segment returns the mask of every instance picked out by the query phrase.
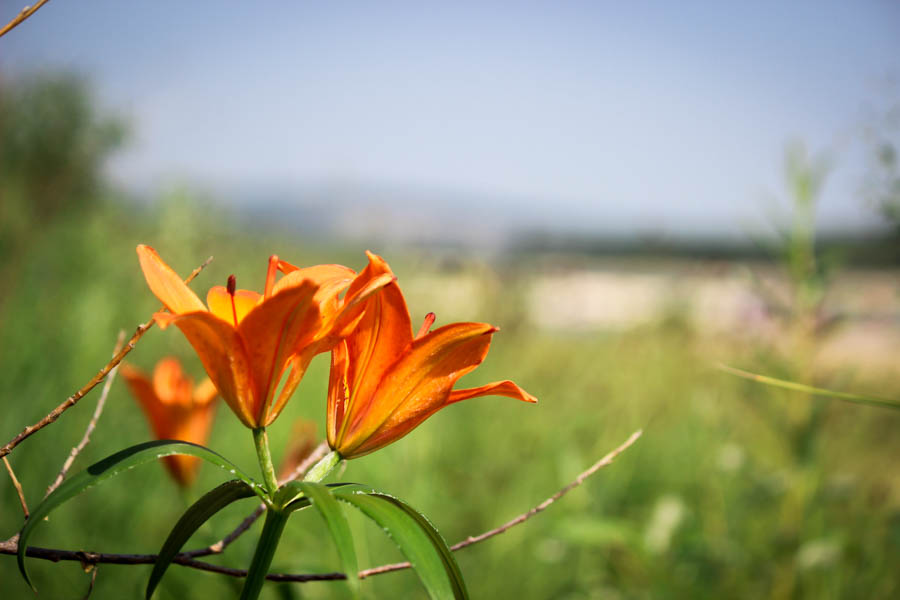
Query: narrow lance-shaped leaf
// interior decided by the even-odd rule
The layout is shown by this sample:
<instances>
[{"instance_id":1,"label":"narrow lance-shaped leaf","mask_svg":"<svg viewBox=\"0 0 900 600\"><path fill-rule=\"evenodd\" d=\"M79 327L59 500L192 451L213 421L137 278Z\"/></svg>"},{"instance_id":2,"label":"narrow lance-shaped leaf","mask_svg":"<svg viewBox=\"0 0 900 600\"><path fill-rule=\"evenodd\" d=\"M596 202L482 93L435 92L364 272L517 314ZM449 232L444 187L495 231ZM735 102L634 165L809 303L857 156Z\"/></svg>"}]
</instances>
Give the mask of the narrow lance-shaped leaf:
<instances>
[{"instance_id":1,"label":"narrow lance-shaped leaf","mask_svg":"<svg viewBox=\"0 0 900 600\"><path fill-rule=\"evenodd\" d=\"M285 512L290 513L308 507L311 501L304 495L300 485L303 482L297 481L292 481L282 485L274 498L273 503L277 506L281 506ZM356 490L368 492L372 490L371 486L365 486L360 484L348 482L326 484L326 487L333 490L335 489Z\"/></svg>"},{"instance_id":2,"label":"narrow lance-shaped leaf","mask_svg":"<svg viewBox=\"0 0 900 600\"><path fill-rule=\"evenodd\" d=\"M180 454L196 456L221 468L236 476L250 487L260 498L265 498L264 492L256 482L238 469L235 465L214 451L199 445L181 441L160 440L139 444L120 451L94 464L66 480L34 509L19 535L17 560L20 571L27 583L31 585L24 562L28 540L36 527L51 512L57 507L88 489L118 474L140 465L162 457Z\"/></svg>"},{"instance_id":3,"label":"narrow lance-shaped leaf","mask_svg":"<svg viewBox=\"0 0 900 600\"><path fill-rule=\"evenodd\" d=\"M253 496L254 492L245 482L238 480L233 480L222 484L204 495L185 512L175 525L161 548L147 584L145 597L149 600L172 561L190 537L211 517L225 507L238 500Z\"/></svg>"},{"instance_id":4,"label":"narrow lance-shaped leaf","mask_svg":"<svg viewBox=\"0 0 900 600\"><path fill-rule=\"evenodd\" d=\"M358 566L352 534L348 523L340 505L333 495L330 489L324 485L312 482L298 482L298 487L311 502L325 522L337 547L344 571L347 576L347 582L355 598L359 596Z\"/></svg>"},{"instance_id":5,"label":"narrow lance-shaped leaf","mask_svg":"<svg viewBox=\"0 0 900 600\"><path fill-rule=\"evenodd\" d=\"M400 500L388 495L373 491L368 493L349 489L331 490L335 497L356 507L386 531L409 561L433 600L467 599L468 595L462 575L453 555L443 538L425 517Z\"/></svg>"},{"instance_id":6,"label":"narrow lance-shaped leaf","mask_svg":"<svg viewBox=\"0 0 900 600\"><path fill-rule=\"evenodd\" d=\"M254 600L258 598L288 518L289 514L278 509L274 508L266 511L266 517L263 528L243 585L240 600Z\"/></svg>"}]
</instances>

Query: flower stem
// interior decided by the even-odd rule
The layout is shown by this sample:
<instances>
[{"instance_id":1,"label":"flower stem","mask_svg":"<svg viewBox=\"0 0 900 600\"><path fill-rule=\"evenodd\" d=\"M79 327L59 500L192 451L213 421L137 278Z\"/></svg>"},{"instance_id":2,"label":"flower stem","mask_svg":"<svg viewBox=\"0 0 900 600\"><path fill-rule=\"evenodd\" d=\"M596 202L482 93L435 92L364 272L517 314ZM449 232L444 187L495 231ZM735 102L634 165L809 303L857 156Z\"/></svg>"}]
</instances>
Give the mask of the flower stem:
<instances>
[{"instance_id":1,"label":"flower stem","mask_svg":"<svg viewBox=\"0 0 900 600\"><path fill-rule=\"evenodd\" d=\"M319 482L327 476L342 459L341 455L336 451L331 451L310 469L304 477L304 481Z\"/></svg>"},{"instance_id":2,"label":"flower stem","mask_svg":"<svg viewBox=\"0 0 900 600\"><path fill-rule=\"evenodd\" d=\"M271 509L266 512L266 519L241 593L240 600L257 600L270 567L274 554L288 518L288 514L276 509Z\"/></svg>"},{"instance_id":3,"label":"flower stem","mask_svg":"<svg viewBox=\"0 0 900 600\"><path fill-rule=\"evenodd\" d=\"M273 497L278 488L277 480L274 469L269 448L267 435L265 427L261 427L252 430L258 458L269 497Z\"/></svg>"}]
</instances>

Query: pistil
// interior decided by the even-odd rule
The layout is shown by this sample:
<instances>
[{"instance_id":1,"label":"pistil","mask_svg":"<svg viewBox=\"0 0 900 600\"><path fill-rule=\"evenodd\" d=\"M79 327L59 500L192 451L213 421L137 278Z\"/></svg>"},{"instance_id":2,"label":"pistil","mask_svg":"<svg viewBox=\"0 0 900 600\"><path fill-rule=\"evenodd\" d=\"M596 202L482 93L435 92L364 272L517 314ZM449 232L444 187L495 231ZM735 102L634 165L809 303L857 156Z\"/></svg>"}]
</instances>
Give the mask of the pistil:
<instances>
[{"instance_id":1,"label":"pistil","mask_svg":"<svg viewBox=\"0 0 900 600\"><path fill-rule=\"evenodd\" d=\"M237 318L235 301L236 283L236 279L233 274L228 277L226 289L230 296L234 326L237 327L238 323L238 318Z\"/></svg>"}]
</instances>

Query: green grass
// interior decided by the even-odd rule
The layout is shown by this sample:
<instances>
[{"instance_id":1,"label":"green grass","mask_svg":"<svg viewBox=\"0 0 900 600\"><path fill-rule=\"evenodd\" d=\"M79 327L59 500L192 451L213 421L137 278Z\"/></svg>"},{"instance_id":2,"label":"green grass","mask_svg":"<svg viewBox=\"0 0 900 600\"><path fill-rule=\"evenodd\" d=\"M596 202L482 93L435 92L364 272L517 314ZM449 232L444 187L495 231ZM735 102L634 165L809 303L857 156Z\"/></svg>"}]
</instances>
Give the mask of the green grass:
<instances>
[{"instance_id":1,"label":"green grass","mask_svg":"<svg viewBox=\"0 0 900 600\"><path fill-rule=\"evenodd\" d=\"M342 478L371 484L394 493L428 515L451 543L498 525L542 501L640 427L646 432L633 448L543 514L487 542L459 551L458 558L473 598L891 598L900 594L900 413L851 405L758 385L715 370L720 361L790 378L803 357L786 357L725 339L709 340L674 322L623 333L570 334L535 331L524 319L522 294L531 276L524 263L506 265L501 272L463 258L461 265L484 283L485 297L473 314L464 302L438 312L439 325L450 319L486 320L501 326L486 362L463 382L474 385L510 377L541 399L537 406L502 398L475 399L443 410L401 441L349 464ZM343 262L356 269L364 265L363 247L310 247L293 238L231 228L225 220L210 223L201 212L173 203L137 217L110 213L46 227L0 266L0 388L4 406L0 437L2 444L86 382L108 359L120 327L130 332L158 306L142 280L133 247L148 242L184 274L212 253L217 258L193 286L201 292L235 272L240 287L260 288L271 251L294 263ZM155 552L188 502L222 480L219 470L204 467L195 489L183 497L158 465L147 465L92 490L55 512L34 538L35 545L114 552ZM32 505L37 502L89 420L98 391L9 455ZM308 510L291 519L272 567L284 571L334 571L341 565L326 530ZM79 468L151 435L136 404L118 381L92 441L74 467ZM277 463L297 417L314 419L323 431L328 358L318 357L286 411L269 430ZM415 283L441 271L442 263L430 255L374 247L390 261L408 294L414 320L420 319L442 295ZM211 598L237 595L234 580L173 566L161 585L157 598ZM81 597L90 581L79 564L32 561L29 568L43 598ZM257 474L251 435L222 403L209 446ZM128 359L147 369L166 353L180 356L197 377L203 370L179 332L153 329ZM151 567L100 565L93 598L141 597ZM350 514L363 567L401 559L382 532ZM362 581L364 597L419 598L424 592L408 570ZM346 587L332 582L266 586L266 598L346 598ZM18 501L5 473L0 473L0 539L14 534L22 524ZM254 506L252 500L222 512L196 535L191 547L216 540ZM0 596L28 597L12 556L0 556ZM261 524L213 561L246 568ZM862 392L896 397L896 381L887 374L869 380ZM858 389L849 374L839 373L815 382L826 387L840 376L840 389Z\"/></svg>"}]
</instances>

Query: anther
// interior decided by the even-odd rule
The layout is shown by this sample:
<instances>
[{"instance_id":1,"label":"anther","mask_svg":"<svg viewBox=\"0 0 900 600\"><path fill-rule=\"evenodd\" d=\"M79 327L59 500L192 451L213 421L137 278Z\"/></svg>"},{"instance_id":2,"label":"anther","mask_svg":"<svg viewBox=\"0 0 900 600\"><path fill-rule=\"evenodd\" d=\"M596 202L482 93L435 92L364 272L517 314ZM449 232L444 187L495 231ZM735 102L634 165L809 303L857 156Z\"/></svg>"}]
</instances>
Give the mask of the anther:
<instances>
[{"instance_id":1,"label":"anther","mask_svg":"<svg viewBox=\"0 0 900 600\"><path fill-rule=\"evenodd\" d=\"M237 318L235 301L236 283L236 279L233 274L228 277L226 289L229 294L231 301L232 313L234 326L237 327L238 323L238 318Z\"/></svg>"},{"instance_id":2,"label":"anther","mask_svg":"<svg viewBox=\"0 0 900 600\"><path fill-rule=\"evenodd\" d=\"M422 325L415 339L419 339L428 333L431 327L434 323L436 319L435 313L429 312L425 317Z\"/></svg>"}]
</instances>

